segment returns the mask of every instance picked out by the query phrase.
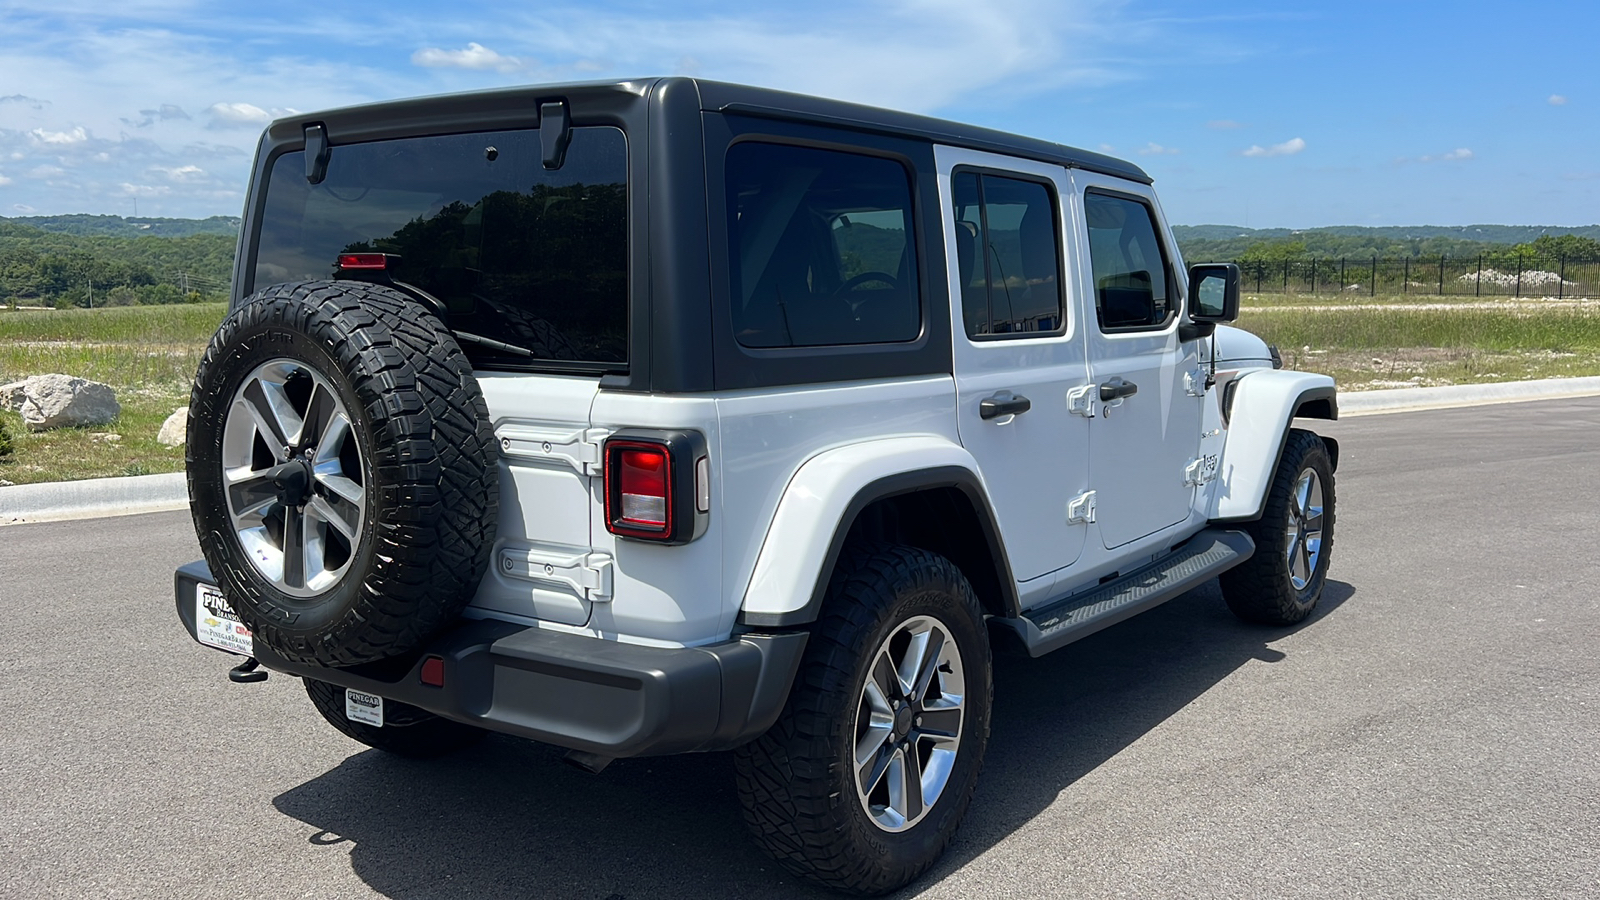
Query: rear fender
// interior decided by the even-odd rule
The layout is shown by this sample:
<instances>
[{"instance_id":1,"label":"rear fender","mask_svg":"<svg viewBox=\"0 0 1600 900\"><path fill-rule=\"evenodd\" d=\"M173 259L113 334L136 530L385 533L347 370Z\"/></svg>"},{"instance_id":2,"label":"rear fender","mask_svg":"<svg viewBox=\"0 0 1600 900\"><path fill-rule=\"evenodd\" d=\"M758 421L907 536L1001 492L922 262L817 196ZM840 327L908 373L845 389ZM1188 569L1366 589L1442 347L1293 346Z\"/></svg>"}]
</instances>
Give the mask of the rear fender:
<instances>
[{"instance_id":1,"label":"rear fender","mask_svg":"<svg viewBox=\"0 0 1600 900\"><path fill-rule=\"evenodd\" d=\"M1209 506L1209 519L1225 521L1244 521L1258 518L1294 417L1337 419L1336 385L1330 376L1286 370L1257 369L1249 371L1228 383L1223 400L1227 434Z\"/></svg>"},{"instance_id":2,"label":"rear fender","mask_svg":"<svg viewBox=\"0 0 1600 900\"><path fill-rule=\"evenodd\" d=\"M804 463L785 489L758 557L741 606L740 622L746 626L779 627L814 621L831 572L855 517L866 505L889 496L929 488L956 486L964 491L987 522L991 543L999 541L975 460L966 449L944 438L921 436L870 441L825 451ZM992 548L1004 566L1003 548ZM1008 571L1002 575L1002 585L1010 587Z\"/></svg>"}]
</instances>

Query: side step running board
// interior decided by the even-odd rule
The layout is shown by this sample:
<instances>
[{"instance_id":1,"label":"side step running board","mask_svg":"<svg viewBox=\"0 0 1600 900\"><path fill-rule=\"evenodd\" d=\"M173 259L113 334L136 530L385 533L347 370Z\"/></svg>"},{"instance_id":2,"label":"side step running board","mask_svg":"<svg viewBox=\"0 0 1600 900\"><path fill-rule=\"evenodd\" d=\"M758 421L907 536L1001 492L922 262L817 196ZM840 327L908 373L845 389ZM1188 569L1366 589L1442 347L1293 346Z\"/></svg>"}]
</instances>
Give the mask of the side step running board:
<instances>
[{"instance_id":1,"label":"side step running board","mask_svg":"<svg viewBox=\"0 0 1600 900\"><path fill-rule=\"evenodd\" d=\"M1247 560L1256 549L1251 537L1240 531L1206 528L1168 556L1144 568L1086 592L1073 595L1015 618L991 619L991 625L1003 625L1017 632L1032 657L1038 657L1171 600L1223 571Z\"/></svg>"}]
</instances>

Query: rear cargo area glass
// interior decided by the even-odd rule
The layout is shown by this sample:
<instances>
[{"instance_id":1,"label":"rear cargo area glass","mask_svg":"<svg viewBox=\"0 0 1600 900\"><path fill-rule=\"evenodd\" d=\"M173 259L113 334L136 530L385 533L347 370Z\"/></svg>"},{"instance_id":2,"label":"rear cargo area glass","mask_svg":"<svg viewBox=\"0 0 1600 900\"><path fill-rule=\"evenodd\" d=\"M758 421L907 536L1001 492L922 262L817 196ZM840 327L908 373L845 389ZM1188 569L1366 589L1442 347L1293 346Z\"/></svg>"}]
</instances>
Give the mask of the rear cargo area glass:
<instances>
[{"instance_id":1,"label":"rear cargo area glass","mask_svg":"<svg viewBox=\"0 0 1600 900\"><path fill-rule=\"evenodd\" d=\"M306 182L303 152L283 153L272 165L257 244L253 291L278 283L336 277L336 257L350 253L390 253L389 276L441 300L451 328L524 349L527 355L463 340L462 345L477 367L625 370L627 359L627 147L624 132L612 127L576 127L562 168L549 171L542 166L539 132L533 129L407 138L334 146L325 179L315 186Z\"/></svg>"}]
</instances>

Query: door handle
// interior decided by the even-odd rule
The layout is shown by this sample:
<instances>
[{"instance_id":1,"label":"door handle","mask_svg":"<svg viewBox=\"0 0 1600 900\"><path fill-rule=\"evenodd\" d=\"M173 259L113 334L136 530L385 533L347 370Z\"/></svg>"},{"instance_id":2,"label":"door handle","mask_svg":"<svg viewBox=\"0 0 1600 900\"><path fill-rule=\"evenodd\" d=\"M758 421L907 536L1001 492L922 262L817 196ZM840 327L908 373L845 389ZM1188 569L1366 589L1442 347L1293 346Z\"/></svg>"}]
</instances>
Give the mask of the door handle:
<instances>
[{"instance_id":1,"label":"door handle","mask_svg":"<svg viewBox=\"0 0 1600 900\"><path fill-rule=\"evenodd\" d=\"M1102 402L1110 402L1137 394L1137 384L1125 380L1119 376L1113 376L1099 386L1099 396Z\"/></svg>"},{"instance_id":2,"label":"door handle","mask_svg":"<svg viewBox=\"0 0 1600 900\"><path fill-rule=\"evenodd\" d=\"M1009 391L1001 391L989 397L982 400L980 404L980 418L987 420L1009 415L1015 415L1027 412L1031 409L1031 403L1026 397L1015 394Z\"/></svg>"}]
</instances>

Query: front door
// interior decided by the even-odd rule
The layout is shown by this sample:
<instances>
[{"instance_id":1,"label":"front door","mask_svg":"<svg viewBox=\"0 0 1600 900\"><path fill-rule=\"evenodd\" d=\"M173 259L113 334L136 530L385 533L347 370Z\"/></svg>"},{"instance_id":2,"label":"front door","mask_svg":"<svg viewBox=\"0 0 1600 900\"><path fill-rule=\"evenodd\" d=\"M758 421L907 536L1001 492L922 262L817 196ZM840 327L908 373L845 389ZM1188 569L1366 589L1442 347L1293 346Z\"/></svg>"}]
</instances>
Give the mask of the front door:
<instances>
[{"instance_id":1,"label":"front door","mask_svg":"<svg viewBox=\"0 0 1600 900\"><path fill-rule=\"evenodd\" d=\"M1068 522L1068 503L1087 489L1090 420L1069 410L1068 394L1088 381L1083 324L1073 315L1075 284L1066 277L1063 197L1070 196L1071 186L1061 168L972 151L941 147L936 150L954 321L954 363L960 440L979 464L1025 606L1044 598L1033 594L1049 590L1052 572L1076 562L1084 546L1088 525Z\"/></svg>"},{"instance_id":2,"label":"front door","mask_svg":"<svg viewBox=\"0 0 1600 900\"><path fill-rule=\"evenodd\" d=\"M1090 371L1099 388L1100 409L1092 440L1090 470L1097 497L1097 521L1105 549L1113 549L1179 523L1189 516L1194 488L1186 483L1186 470L1198 449L1204 398L1192 395L1188 379L1198 367L1198 342L1181 343L1178 333L1184 294L1176 261L1148 187L1079 171L1073 177L1084 228L1079 237L1079 271L1085 298L1093 298L1093 317L1086 326Z\"/></svg>"}]
</instances>

